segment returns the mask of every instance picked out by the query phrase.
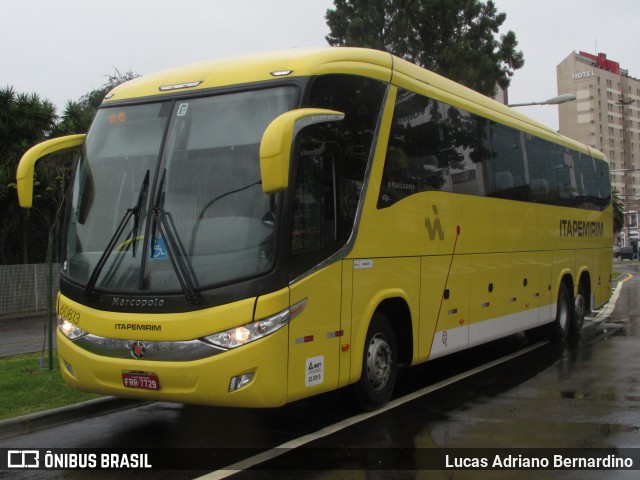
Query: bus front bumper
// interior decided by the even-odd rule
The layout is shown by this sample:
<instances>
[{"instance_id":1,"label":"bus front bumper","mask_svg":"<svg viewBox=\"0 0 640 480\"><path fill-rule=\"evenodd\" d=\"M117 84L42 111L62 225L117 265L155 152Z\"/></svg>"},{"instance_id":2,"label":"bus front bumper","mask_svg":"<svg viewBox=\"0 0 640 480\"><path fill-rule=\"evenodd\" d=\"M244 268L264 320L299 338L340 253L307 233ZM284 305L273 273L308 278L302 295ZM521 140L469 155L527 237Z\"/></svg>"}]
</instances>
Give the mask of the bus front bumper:
<instances>
[{"instance_id":1,"label":"bus front bumper","mask_svg":"<svg viewBox=\"0 0 640 480\"><path fill-rule=\"evenodd\" d=\"M236 349L215 353L211 356L184 361L136 359L128 352L129 358L123 355L116 358L91 351L68 339L58 330L57 335L60 370L65 381L75 389L107 395L130 398L218 406L251 407L274 407L283 405L287 398L287 369L288 325L272 334ZM139 349L145 349L142 341ZM130 346L131 351L135 350L134 346Z\"/></svg>"}]
</instances>

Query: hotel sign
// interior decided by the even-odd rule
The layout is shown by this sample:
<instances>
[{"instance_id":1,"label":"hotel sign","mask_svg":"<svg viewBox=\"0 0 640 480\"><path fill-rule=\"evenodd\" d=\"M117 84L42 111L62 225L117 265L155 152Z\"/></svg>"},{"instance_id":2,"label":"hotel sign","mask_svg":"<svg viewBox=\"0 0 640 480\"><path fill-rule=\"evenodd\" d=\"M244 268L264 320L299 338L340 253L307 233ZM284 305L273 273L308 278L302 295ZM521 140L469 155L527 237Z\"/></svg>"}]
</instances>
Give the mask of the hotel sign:
<instances>
[{"instance_id":1,"label":"hotel sign","mask_svg":"<svg viewBox=\"0 0 640 480\"><path fill-rule=\"evenodd\" d=\"M595 70L584 70L586 71L574 72L571 79L575 80L579 80L597 76Z\"/></svg>"}]
</instances>

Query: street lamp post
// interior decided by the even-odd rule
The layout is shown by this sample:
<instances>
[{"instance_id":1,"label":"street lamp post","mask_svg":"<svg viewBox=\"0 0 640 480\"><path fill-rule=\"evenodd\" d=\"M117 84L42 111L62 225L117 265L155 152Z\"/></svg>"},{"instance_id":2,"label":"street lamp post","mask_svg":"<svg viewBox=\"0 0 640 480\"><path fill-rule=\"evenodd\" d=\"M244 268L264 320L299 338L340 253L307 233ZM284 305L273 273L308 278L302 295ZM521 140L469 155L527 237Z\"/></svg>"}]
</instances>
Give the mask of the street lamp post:
<instances>
[{"instance_id":1,"label":"street lamp post","mask_svg":"<svg viewBox=\"0 0 640 480\"><path fill-rule=\"evenodd\" d=\"M534 102L514 104L509 104L508 107L517 107L537 105L556 105L576 100L576 96L573 94L563 94L558 96L557 96L541 102Z\"/></svg>"}]
</instances>

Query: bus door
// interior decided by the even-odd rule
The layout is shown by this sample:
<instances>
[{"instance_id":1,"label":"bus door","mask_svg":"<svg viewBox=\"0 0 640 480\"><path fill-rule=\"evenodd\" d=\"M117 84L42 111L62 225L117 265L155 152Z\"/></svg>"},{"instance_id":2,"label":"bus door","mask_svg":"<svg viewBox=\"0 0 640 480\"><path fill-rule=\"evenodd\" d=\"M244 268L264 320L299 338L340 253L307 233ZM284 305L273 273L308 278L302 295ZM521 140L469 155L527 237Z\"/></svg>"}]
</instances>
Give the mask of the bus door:
<instances>
[{"instance_id":1,"label":"bus door","mask_svg":"<svg viewBox=\"0 0 640 480\"><path fill-rule=\"evenodd\" d=\"M339 360L340 348L344 331L341 325L341 306L342 262L339 261L321 269L291 286L290 292L291 306L303 309L290 323L289 334L288 402L324 391L337 389L340 369Z\"/></svg>"},{"instance_id":2,"label":"bus door","mask_svg":"<svg viewBox=\"0 0 640 480\"><path fill-rule=\"evenodd\" d=\"M342 262L335 255L345 243L350 231L343 206L346 188L341 169L339 152L331 148L318 148L313 135L318 129L306 129L311 139L302 141L302 148L295 167L295 175L291 196L291 233L288 239L290 250L288 261L289 276L292 281L290 285L290 303L293 307L303 301L305 309L291 320L289 327L288 401L294 400L337 388L340 368L339 353L344 329L341 324L342 280Z\"/></svg>"}]
</instances>

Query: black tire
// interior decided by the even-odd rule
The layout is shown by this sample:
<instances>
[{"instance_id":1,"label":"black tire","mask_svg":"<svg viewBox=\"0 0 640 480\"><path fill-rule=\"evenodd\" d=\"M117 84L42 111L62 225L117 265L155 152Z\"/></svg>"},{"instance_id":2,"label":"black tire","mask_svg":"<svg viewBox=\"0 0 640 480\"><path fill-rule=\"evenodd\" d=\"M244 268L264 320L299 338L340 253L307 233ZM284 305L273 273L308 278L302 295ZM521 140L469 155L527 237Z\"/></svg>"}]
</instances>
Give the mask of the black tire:
<instances>
[{"instance_id":1,"label":"black tire","mask_svg":"<svg viewBox=\"0 0 640 480\"><path fill-rule=\"evenodd\" d=\"M574 305L572 318L571 325L571 333L578 334L583 326L585 317L587 313L588 306L587 305L587 300L585 297L585 289L582 283L579 284L577 295L574 300Z\"/></svg>"},{"instance_id":2,"label":"black tire","mask_svg":"<svg viewBox=\"0 0 640 480\"><path fill-rule=\"evenodd\" d=\"M371 321L366 337L361 375L360 379L354 386L356 400L363 410L370 411L379 408L388 402L392 394L397 378L398 369L397 356L397 345L395 333L386 316L381 313L375 313Z\"/></svg>"},{"instance_id":3,"label":"black tire","mask_svg":"<svg viewBox=\"0 0 640 480\"><path fill-rule=\"evenodd\" d=\"M559 287L557 305L556 318L549 326L549 336L552 341L562 342L565 341L568 335L573 316L573 304L571 295L566 283L562 282Z\"/></svg>"}]
</instances>

